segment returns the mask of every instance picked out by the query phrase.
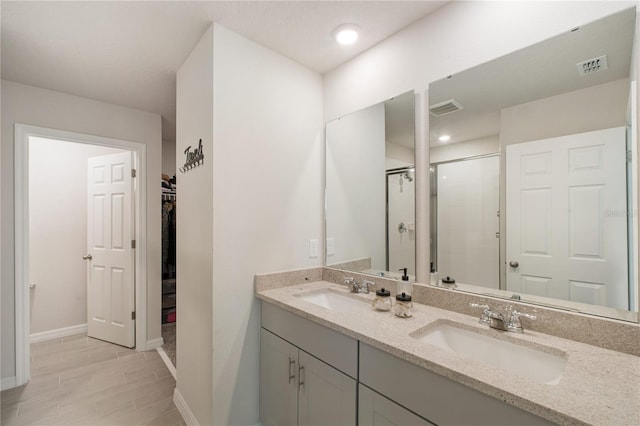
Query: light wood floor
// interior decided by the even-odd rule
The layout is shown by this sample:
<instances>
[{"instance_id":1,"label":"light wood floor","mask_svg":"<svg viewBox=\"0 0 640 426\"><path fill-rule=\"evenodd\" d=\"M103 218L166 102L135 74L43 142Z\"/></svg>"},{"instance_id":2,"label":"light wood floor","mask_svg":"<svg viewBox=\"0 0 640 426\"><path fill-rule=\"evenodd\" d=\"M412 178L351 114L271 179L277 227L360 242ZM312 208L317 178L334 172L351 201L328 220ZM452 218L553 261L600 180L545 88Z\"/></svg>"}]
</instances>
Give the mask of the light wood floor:
<instances>
[{"instance_id":1,"label":"light wood floor","mask_svg":"<svg viewBox=\"0 0 640 426\"><path fill-rule=\"evenodd\" d=\"M31 380L27 385L3 391L0 396L1 425L147 425L186 426L172 399L175 381L156 351L139 352L90 338L83 334L31 345Z\"/></svg>"}]
</instances>

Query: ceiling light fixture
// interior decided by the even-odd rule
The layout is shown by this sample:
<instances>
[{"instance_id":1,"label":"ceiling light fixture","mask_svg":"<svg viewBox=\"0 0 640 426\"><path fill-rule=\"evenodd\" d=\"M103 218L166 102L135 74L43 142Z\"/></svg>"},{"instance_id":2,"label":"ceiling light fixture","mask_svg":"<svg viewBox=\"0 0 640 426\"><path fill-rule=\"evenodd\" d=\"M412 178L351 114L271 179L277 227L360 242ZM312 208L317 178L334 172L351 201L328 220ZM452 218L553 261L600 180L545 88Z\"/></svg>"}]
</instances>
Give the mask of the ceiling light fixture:
<instances>
[{"instance_id":1,"label":"ceiling light fixture","mask_svg":"<svg viewBox=\"0 0 640 426\"><path fill-rule=\"evenodd\" d=\"M339 44L346 45L350 45L356 42L358 38L360 29L357 25L353 24L342 24L334 29L333 33L334 37Z\"/></svg>"},{"instance_id":2,"label":"ceiling light fixture","mask_svg":"<svg viewBox=\"0 0 640 426\"><path fill-rule=\"evenodd\" d=\"M445 143L451 140L449 135L443 135L438 138L439 141Z\"/></svg>"}]
</instances>

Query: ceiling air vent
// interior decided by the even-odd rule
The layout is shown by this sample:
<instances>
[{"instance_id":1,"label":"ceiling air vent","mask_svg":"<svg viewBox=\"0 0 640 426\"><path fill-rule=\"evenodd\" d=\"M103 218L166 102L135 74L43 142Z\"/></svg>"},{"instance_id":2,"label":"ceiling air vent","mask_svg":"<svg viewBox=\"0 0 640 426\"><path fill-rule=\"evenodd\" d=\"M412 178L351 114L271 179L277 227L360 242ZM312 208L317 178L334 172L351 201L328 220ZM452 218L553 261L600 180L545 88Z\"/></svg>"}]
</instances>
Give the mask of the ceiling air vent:
<instances>
[{"instance_id":1,"label":"ceiling air vent","mask_svg":"<svg viewBox=\"0 0 640 426\"><path fill-rule=\"evenodd\" d=\"M430 111L432 115L436 116L440 116L461 110L463 107L459 102L453 99L450 99L430 106Z\"/></svg>"},{"instance_id":2,"label":"ceiling air vent","mask_svg":"<svg viewBox=\"0 0 640 426\"><path fill-rule=\"evenodd\" d=\"M576 64L578 71L579 75L582 76L588 75L596 72L608 69L607 55L603 55L598 57L587 60Z\"/></svg>"}]
</instances>

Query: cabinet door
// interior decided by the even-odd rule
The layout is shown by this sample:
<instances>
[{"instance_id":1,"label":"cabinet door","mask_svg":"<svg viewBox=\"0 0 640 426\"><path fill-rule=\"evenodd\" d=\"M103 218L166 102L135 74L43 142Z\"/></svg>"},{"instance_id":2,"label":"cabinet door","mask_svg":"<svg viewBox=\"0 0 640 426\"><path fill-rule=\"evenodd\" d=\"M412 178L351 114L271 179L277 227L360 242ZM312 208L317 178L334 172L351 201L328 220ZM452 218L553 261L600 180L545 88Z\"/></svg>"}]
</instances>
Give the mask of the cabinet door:
<instances>
[{"instance_id":1,"label":"cabinet door","mask_svg":"<svg viewBox=\"0 0 640 426\"><path fill-rule=\"evenodd\" d=\"M297 424L298 387L297 382L298 367L297 362L298 349L294 346L264 329L261 329L260 385L260 416L262 424L266 426L292 426Z\"/></svg>"},{"instance_id":2,"label":"cabinet door","mask_svg":"<svg viewBox=\"0 0 640 426\"><path fill-rule=\"evenodd\" d=\"M365 386L359 384L359 425L366 426L399 426L403 425L410 426L429 426L433 424L416 415L397 404L371 390Z\"/></svg>"},{"instance_id":3,"label":"cabinet door","mask_svg":"<svg viewBox=\"0 0 640 426\"><path fill-rule=\"evenodd\" d=\"M353 379L301 350L299 354L299 426L316 426L355 425L356 419L356 383Z\"/></svg>"}]
</instances>

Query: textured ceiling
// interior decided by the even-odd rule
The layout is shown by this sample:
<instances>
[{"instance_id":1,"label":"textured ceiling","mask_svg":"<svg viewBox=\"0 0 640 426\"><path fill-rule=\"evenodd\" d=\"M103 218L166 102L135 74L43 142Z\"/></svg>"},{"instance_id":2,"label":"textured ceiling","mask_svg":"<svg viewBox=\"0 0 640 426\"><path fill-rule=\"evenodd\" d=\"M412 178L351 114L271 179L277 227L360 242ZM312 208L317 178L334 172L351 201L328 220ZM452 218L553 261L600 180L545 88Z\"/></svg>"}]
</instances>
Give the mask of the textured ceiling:
<instances>
[{"instance_id":1,"label":"textured ceiling","mask_svg":"<svg viewBox=\"0 0 640 426\"><path fill-rule=\"evenodd\" d=\"M163 118L163 139L175 139L175 73L211 23L215 21L320 73L330 70L350 59L446 3L441 1L261 1L254 2L234 1L219 2L164 1L150 2L122 1L45 2L1 1L1 78L22 83L161 114ZM346 47L337 45L330 36L336 26L346 22L357 23L363 30L357 45Z\"/></svg>"}]
</instances>

